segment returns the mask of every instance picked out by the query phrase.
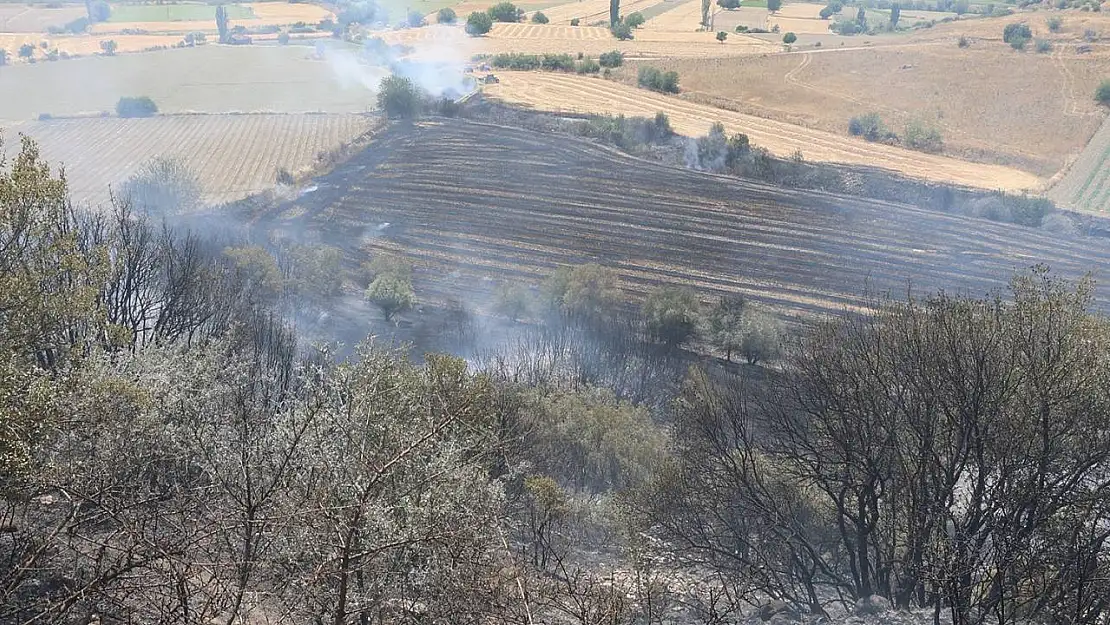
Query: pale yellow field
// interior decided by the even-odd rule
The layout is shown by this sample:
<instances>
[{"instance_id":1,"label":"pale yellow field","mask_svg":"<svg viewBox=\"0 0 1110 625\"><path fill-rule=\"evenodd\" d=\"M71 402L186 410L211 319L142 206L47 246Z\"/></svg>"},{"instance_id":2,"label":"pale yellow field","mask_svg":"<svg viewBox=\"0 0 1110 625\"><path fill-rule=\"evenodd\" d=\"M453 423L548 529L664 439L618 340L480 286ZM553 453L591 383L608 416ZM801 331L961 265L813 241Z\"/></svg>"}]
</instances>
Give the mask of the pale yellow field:
<instances>
[{"instance_id":1,"label":"pale yellow field","mask_svg":"<svg viewBox=\"0 0 1110 625\"><path fill-rule=\"evenodd\" d=\"M551 24L568 24L572 19L579 18L583 27L599 21L609 21L609 0L577 0L567 3L547 8L542 11L549 19ZM659 0L622 0L619 13L623 16L636 11L645 9L656 4Z\"/></svg>"},{"instance_id":2,"label":"pale yellow field","mask_svg":"<svg viewBox=\"0 0 1110 625\"><path fill-rule=\"evenodd\" d=\"M333 17L333 13L318 5L303 3L291 4L286 2L245 3L253 12L256 17L252 19L231 20L232 25L241 25L247 27L274 25L290 25L300 21L310 24L314 24L326 18ZM120 33L124 30L143 30L153 33L215 32L216 28L214 20L140 22L105 22L96 24L89 30L94 34Z\"/></svg>"},{"instance_id":3,"label":"pale yellow field","mask_svg":"<svg viewBox=\"0 0 1110 625\"><path fill-rule=\"evenodd\" d=\"M112 40L117 43L119 53L140 51L159 46L172 47L182 40L181 36L171 35L104 35L98 36L84 35L57 36L26 33L0 33L0 48L6 49L14 59L21 45L28 43L36 46L35 58L41 60L45 58L49 50L56 50L72 55L88 55L101 54L100 41ZM42 41L48 43L45 50L41 46Z\"/></svg>"},{"instance_id":4,"label":"pale yellow field","mask_svg":"<svg viewBox=\"0 0 1110 625\"><path fill-rule=\"evenodd\" d=\"M491 97L544 110L583 113L652 116L661 110L667 114L677 132L691 136L704 135L715 120L723 123L729 132L744 132L756 144L779 156L789 156L799 150L806 160L836 162L884 167L915 177L934 181L955 183L989 189L1024 190L1040 190L1044 181L1030 173L1003 166L970 163L943 156L921 153L835 134L702 105L597 78L538 72L499 72L500 84L483 86L483 91Z\"/></svg>"},{"instance_id":5,"label":"pale yellow field","mask_svg":"<svg viewBox=\"0 0 1110 625\"><path fill-rule=\"evenodd\" d=\"M675 7L656 16L646 21L639 31L678 31L682 32L698 30L701 17L699 0L685 0L677 3ZM716 4L711 9L717 10Z\"/></svg>"}]
</instances>

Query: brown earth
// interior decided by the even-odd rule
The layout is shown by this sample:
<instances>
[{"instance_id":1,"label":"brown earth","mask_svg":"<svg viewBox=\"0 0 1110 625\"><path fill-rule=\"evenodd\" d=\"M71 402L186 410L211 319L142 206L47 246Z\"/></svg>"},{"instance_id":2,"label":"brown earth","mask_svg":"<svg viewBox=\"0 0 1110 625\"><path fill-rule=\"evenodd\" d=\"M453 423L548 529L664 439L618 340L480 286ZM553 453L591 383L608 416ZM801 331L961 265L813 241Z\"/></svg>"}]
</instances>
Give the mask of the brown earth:
<instances>
[{"instance_id":1,"label":"brown earth","mask_svg":"<svg viewBox=\"0 0 1110 625\"><path fill-rule=\"evenodd\" d=\"M677 132L690 136L706 134L711 122L720 121L730 133L741 132L747 134L755 145L763 147L780 156L790 156L799 151L806 160L872 165L891 169L913 177L990 189L1022 190L1039 188L1043 182L1031 173L996 165L974 164L939 155L926 154L786 123L721 109L601 79L543 72L500 72L500 83L483 87L484 93L507 102L523 104L540 110L622 114L651 117L659 110L667 114Z\"/></svg>"},{"instance_id":2,"label":"brown earth","mask_svg":"<svg viewBox=\"0 0 1110 625\"><path fill-rule=\"evenodd\" d=\"M744 293L790 314L822 314L864 304L866 291L904 293L908 283L918 292L942 288L979 295L1004 285L1014 271L1042 261L1065 276L1075 276L1110 263L1110 243L1099 239L1070 240L1037 230L872 201L811 192L798 192L644 162L582 140L457 120L393 126L337 170L317 180L318 190L273 212L286 217L286 226L300 231L315 229L347 250L350 267L356 267L370 253L387 249L407 254L417 265L417 293L423 301L439 301L504 281L535 284L559 265L598 262L619 271L631 296L638 295L661 283L689 285L705 297L723 293Z\"/></svg>"}]
</instances>

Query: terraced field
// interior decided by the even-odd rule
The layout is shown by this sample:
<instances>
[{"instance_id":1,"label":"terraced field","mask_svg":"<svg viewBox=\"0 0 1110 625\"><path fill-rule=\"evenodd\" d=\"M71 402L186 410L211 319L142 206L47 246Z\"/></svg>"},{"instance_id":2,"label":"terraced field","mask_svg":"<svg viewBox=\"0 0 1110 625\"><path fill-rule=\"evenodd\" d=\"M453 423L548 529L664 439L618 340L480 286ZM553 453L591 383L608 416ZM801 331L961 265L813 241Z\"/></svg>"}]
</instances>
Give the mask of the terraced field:
<instances>
[{"instance_id":1,"label":"terraced field","mask_svg":"<svg viewBox=\"0 0 1110 625\"><path fill-rule=\"evenodd\" d=\"M1039 188L1041 180L1034 175L1017 169L997 165L977 164L838 135L828 132L703 105L601 79L540 72L500 72L500 83L484 87L484 93L492 97L549 111L652 116L659 111L667 113L676 131L691 136L704 135L713 122L721 121L729 132L742 132L748 134L753 143L781 156L791 156L797 149L808 160L871 165L895 170L911 176L990 189L1022 190Z\"/></svg>"},{"instance_id":2,"label":"terraced field","mask_svg":"<svg viewBox=\"0 0 1110 625\"><path fill-rule=\"evenodd\" d=\"M109 187L119 184L150 159L157 157L182 158L198 175L207 200L214 202L234 200L273 187L278 166L294 172L311 168L318 153L331 150L367 131L373 122L371 118L357 115L195 115L130 119L102 118L56 120L18 125L6 132L4 150L9 156L19 148L15 133L23 133L37 140L44 156L50 163L67 168L72 199L79 202L104 203L109 199Z\"/></svg>"},{"instance_id":3,"label":"terraced field","mask_svg":"<svg viewBox=\"0 0 1110 625\"><path fill-rule=\"evenodd\" d=\"M687 284L705 296L727 292L744 293L779 307L787 315L817 314L862 304L865 289L903 292L910 281L916 290L963 289L976 294L1004 285L1014 270L1042 261L1068 277L1110 265L1110 246L1102 239L1071 241L1035 230L887 204L809 192L797 192L640 161L582 140L454 120L390 128L341 168L317 180L318 190L273 211L274 226L298 232L317 230L328 240L345 248L352 267L380 249L405 252L417 263L417 294L428 302L452 295L487 291L501 280L533 285L558 265L596 261L619 270L633 296L659 283Z\"/></svg>"},{"instance_id":4,"label":"terraced field","mask_svg":"<svg viewBox=\"0 0 1110 625\"><path fill-rule=\"evenodd\" d=\"M1058 203L1080 210L1102 212L1110 210L1110 118L1108 118L1094 135L1084 150L1062 179L1049 191L1049 196Z\"/></svg>"}]
</instances>

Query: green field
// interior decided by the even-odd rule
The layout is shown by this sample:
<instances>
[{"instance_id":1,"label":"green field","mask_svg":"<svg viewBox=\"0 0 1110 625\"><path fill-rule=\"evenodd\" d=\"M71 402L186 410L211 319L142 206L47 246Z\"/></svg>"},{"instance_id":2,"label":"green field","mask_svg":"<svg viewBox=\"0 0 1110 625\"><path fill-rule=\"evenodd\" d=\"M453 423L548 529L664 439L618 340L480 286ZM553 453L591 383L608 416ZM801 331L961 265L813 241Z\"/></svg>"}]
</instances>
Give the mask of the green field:
<instances>
[{"instance_id":1,"label":"green field","mask_svg":"<svg viewBox=\"0 0 1110 625\"><path fill-rule=\"evenodd\" d=\"M766 8L767 4L766 0L743 0L741 4L742 7L762 8Z\"/></svg>"},{"instance_id":2,"label":"green field","mask_svg":"<svg viewBox=\"0 0 1110 625\"><path fill-rule=\"evenodd\" d=\"M214 19L216 6L207 4L145 5L112 4L111 9L111 15L108 22L157 22L198 21ZM227 10L229 19L234 20L253 19L255 16L250 8L242 5L230 4L225 6Z\"/></svg>"}]
</instances>

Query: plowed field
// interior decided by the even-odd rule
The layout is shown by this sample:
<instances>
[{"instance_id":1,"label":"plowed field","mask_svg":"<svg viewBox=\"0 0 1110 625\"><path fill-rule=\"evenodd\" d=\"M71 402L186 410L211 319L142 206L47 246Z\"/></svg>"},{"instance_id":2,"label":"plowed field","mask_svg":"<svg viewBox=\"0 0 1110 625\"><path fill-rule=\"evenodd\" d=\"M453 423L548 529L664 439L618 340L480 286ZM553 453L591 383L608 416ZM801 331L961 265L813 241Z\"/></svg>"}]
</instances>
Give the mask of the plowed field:
<instances>
[{"instance_id":1,"label":"plowed field","mask_svg":"<svg viewBox=\"0 0 1110 625\"><path fill-rule=\"evenodd\" d=\"M1068 277L1110 265L1110 244L1093 238L1075 242L1035 230L889 204L808 192L796 192L640 161L581 140L454 120L392 127L336 171L317 180L319 189L294 203L276 208L273 218L291 228L319 229L326 239L346 247L352 267L376 250L389 249L405 252L417 263L417 295L428 300L475 291L502 280L535 283L558 265L596 261L619 270L633 295L660 283L689 284L705 296L725 292L745 293L792 314L822 313L861 304L867 288L904 293L908 280L916 290L963 289L976 294L1004 285L1014 271L1042 261Z\"/></svg>"},{"instance_id":2,"label":"plowed field","mask_svg":"<svg viewBox=\"0 0 1110 625\"><path fill-rule=\"evenodd\" d=\"M6 131L4 151L11 155L18 147L17 133L27 134L38 141L44 156L51 164L66 167L72 197L77 202L104 203L109 199L109 186L117 185L153 157L180 157L197 173L207 200L214 202L234 200L273 187L279 166L294 172L311 168L318 152L331 150L368 130L372 122L370 118L356 115L196 115L129 119L99 118L58 120L21 124Z\"/></svg>"},{"instance_id":3,"label":"plowed field","mask_svg":"<svg viewBox=\"0 0 1110 625\"><path fill-rule=\"evenodd\" d=\"M1110 210L1110 119L1107 119L1095 134L1082 153L1060 181L1050 190L1049 195L1056 202L1075 209L1102 212Z\"/></svg>"},{"instance_id":4,"label":"plowed field","mask_svg":"<svg viewBox=\"0 0 1110 625\"><path fill-rule=\"evenodd\" d=\"M667 113L677 132L692 136L704 135L713 121L721 121L730 132L745 132L754 143L780 156L790 156L798 149L807 160L862 164L883 167L928 180L950 182L989 189L1036 189L1042 181L1030 173L1002 166L970 163L942 156L922 153L838 135L783 122L775 121L707 106L600 79L539 72L500 72L501 83L484 87L486 95L544 110L653 116L658 110Z\"/></svg>"}]
</instances>

